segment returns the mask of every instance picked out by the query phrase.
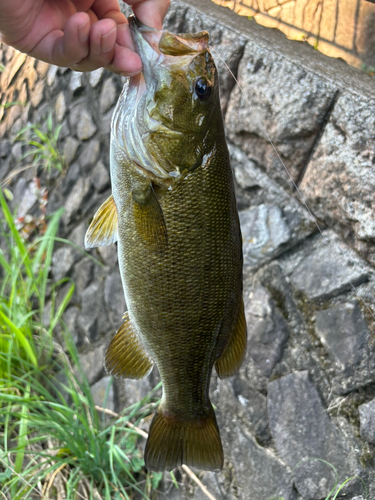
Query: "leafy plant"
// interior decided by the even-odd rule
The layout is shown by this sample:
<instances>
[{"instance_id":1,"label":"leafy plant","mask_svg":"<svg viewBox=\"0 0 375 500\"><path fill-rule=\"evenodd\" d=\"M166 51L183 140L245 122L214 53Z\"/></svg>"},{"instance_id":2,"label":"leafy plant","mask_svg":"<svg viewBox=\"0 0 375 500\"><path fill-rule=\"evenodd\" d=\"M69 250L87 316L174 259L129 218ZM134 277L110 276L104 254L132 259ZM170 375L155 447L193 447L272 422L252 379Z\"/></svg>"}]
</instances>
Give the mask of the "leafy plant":
<instances>
[{"instance_id":1,"label":"leafy plant","mask_svg":"<svg viewBox=\"0 0 375 500\"><path fill-rule=\"evenodd\" d=\"M65 278L52 285L49 291L54 298L56 287L64 283L71 282L69 287L56 311L52 311L50 317L44 327L42 319L46 314L46 296L49 283L49 275L55 238L62 210L52 216L44 233L41 237L36 237L33 242L28 243L24 240L16 226L12 214L0 189L0 204L3 217L0 221L0 232L6 248L0 249L0 346L3 353L13 351L36 366L41 353L37 348L33 337L44 329L50 337L62 315L74 291L74 283ZM0 364L0 376L4 377L9 371L3 360Z\"/></svg>"},{"instance_id":2,"label":"leafy plant","mask_svg":"<svg viewBox=\"0 0 375 500\"><path fill-rule=\"evenodd\" d=\"M54 125L51 112L50 111L44 127L33 124L24 127L17 135L16 140L22 141L22 144L28 148L22 159L32 156L32 166L41 167L50 177L52 169L55 169L60 172L63 172L65 168L65 162L63 156L59 151L57 145L62 125Z\"/></svg>"},{"instance_id":3,"label":"leafy plant","mask_svg":"<svg viewBox=\"0 0 375 500\"><path fill-rule=\"evenodd\" d=\"M365 72L371 76L375 75L375 67L367 65L366 63L362 63L361 68L361 70Z\"/></svg>"},{"instance_id":4,"label":"leafy plant","mask_svg":"<svg viewBox=\"0 0 375 500\"><path fill-rule=\"evenodd\" d=\"M142 452L138 445L138 432L126 424L131 420L137 422L151 411L154 405L150 400L158 386L140 402L127 408L121 417L110 423L106 421L104 413L101 418L95 407L87 379L80 368L78 357L74 344L67 338L66 347L76 369L62 348L55 344L53 354L54 362L48 371L29 362L23 364L28 369L9 384L5 378L1 381L5 388L0 398L1 405L0 424L4 427L3 442L0 446L0 465L4 467L2 493L13 500L26 500L36 493L47 496L52 493L54 480L58 478L67 499L92 498L95 492L105 500L133 498L135 491L142 498L149 498L147 493L158 487L162 474L150 474L145 472ZM4 363L19 363L18 357L9 352L0 355ZM13 439L18 446L9 446ZM59 383L62 374L65 381ZM56 378L53 373L59 373L60 377Z\"/></svg>"},{"instance_id":5,"label":"leafy plant","mask_svg":"<svg viewBox=\"0 0 375 500\"><path fill-rule=\"evenodd\" d=\"M6 108L4 109L17 105L22 105L24 104L19 101L11 101L13 102L9 102L2 104L0 104L0 108Z\"/></svg>"}]
</instances>

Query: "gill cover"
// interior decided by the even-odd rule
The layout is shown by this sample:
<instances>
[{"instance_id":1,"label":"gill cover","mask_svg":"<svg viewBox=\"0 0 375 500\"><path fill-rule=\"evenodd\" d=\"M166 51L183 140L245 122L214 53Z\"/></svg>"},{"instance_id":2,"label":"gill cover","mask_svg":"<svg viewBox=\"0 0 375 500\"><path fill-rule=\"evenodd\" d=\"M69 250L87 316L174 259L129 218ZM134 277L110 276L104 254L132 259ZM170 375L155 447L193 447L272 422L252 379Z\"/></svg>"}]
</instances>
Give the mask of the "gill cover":
<instances>
[{"instance_id":1,"label":"gill cover","mask_svg":"<svg viewBox=\"0 0 375 500\"><path fill-rule=\"evenodd\" d=\"M142 74L131 79L121 95L114 113L112 124L112 140L139 171L143 175L149 176L153 182L173 181L188 173L201 164L212 143L208 133L210 117L215 106L219 105L217 72L211 55L208 49L208 32L175 35L168 31L156 30L140 24L132 15L129 22L135 47L142 60L143 66ZM207 89L203 99L201 89Z\"/></svg>"}]
</instances>

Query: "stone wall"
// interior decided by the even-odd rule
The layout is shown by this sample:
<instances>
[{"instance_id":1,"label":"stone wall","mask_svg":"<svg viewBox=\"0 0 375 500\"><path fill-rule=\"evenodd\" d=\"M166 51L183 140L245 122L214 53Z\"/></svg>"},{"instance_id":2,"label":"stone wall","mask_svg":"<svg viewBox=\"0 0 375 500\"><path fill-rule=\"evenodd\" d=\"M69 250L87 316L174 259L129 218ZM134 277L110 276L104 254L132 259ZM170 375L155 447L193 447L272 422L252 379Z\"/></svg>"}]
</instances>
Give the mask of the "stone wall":
<instances>
[{"instance_id":1,"label":"stone wall","mask_svg":"<svg viewBox=\"0 0 375 500\"><path fill-rule=\"evenodd\" d=\"M370 490L368 498L375 498L375 320L374 277L375 101L373 97L374 80L337 60L330 60L307 45L288 40L279 32L267 29L204 0L174 1L165 23L170 30L182 32L208 30L221 74L222 103L237 192L243 235L245 266L245 301L249 340L246 360L236 376L221 382L213 374L212 393L225 450L225 466L221 474L201 473L201 478L216 499L266 500L279 495L288 500L325 498L335 482L332 469L315 458L329 462L337 469L339 482L355 475L362 477ZM82 253L83 239L93 213L110 194L108 157L110 119L124 80L103 70L82 74L46 65L2 45L0 59L6 69L1 76L2 103L16 101L28 104L1 108L0 139L0 180L24 164L22 145L13 138L26 123L43 123L50 109L61 126L60 142L68 167L66 174L45 181L49 190L48 212L65 207L59 233L77 246L60 244L55 253L51 273L55 281L70 275L76 283L76 291L64 318L76 341L97 402L101 404L109 380L103 369L103 354L126 309L119 275L115 245ZM28 169L12 180L13 206L21 217L35 212L37 196L33 169ZM156 383L157 373L140 382L116 381L107 405L115 410L139 400ZM182 489L169 492L167 498L206 498L186 480ZM362 483L357 479L345 486L345 499L365 498ZM242 93L221 61L225 60L243 88ZM269 142L271 138L290 174L287 173Z\"/></svg>"}]
</instances>

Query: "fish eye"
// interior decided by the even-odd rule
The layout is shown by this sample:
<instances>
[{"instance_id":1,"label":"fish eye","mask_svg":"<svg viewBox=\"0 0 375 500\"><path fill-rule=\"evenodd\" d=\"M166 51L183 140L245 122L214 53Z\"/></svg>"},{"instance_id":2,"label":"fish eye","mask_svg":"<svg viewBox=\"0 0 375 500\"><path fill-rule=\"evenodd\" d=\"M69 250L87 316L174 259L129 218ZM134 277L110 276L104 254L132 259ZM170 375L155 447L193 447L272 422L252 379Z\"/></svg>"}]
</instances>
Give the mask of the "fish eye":
<instances>
[{"instance_id":1,"label":"fish eye","mask_svg":"<svg viewBox=\"0 0 375 500\"><path fill-rule=\"evenodd\" d=\"M206 79L202 77L200 77L195 83L195 92L198 98L202 101L208 100L211 95L212 91L212 87L211 87Z\"/></svg>"}]
</instances>

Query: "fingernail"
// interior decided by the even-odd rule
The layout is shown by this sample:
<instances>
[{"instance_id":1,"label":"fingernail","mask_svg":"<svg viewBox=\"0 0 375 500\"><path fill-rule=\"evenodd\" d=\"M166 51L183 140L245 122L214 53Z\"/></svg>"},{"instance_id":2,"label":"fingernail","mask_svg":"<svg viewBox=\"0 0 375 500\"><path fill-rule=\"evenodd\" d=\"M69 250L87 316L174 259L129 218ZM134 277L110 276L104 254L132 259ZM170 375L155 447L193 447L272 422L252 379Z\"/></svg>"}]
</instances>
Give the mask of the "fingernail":
<instances>
[{"instance_id":1,"label":"fingernail","mask_svg":"<svg viewBox=\"0 0 375 500\"><path fill-rule=\"evenodd\" d=\"M140 71L132 73L122 72L118 73L122 76L125 77L129 77L131 78L141 73L141 69Z\"/></svg>"},{"instance_id":2,"label":"fingernail","mask_svg":"<svg viewBox=\"0 0 375 500\"><path fill-rule=\"evenodd\" d=\"M84 23L78 26L78 37L80 42L85 42L89 37L89 30L87 29L89 22L87 19Z\"/></svg>"},{"instance_id":3,"label":"fingernail","mask_svg":"<svg viewBox=\"0 0 375 500\"><path fill-rule=\"evenodd\" d=\"M114 43L113 34L117 32L117 28L115 27L106 35L101 36L101 49L102 53L106 53L113 49L114 45Z\"/></svg>"}]
</instances>

